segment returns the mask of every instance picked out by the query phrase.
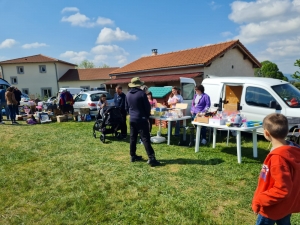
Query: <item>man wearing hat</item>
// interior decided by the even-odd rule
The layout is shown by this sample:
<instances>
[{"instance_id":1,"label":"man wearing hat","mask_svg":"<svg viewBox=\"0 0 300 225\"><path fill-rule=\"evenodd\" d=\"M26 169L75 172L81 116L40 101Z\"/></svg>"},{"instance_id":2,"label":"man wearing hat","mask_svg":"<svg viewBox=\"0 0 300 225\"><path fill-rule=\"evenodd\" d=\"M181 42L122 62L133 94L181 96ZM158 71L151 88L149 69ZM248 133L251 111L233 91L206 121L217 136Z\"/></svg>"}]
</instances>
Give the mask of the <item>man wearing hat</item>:
<instances>
[{"instance_id":1,"label":"man wearing hat","mask_svg":"<svg viewBox=\"0 0 300 225\"><path fill-rule=\"evenodd\" d=\"M132 89L126 94L125 109L129 112L130 118L130 148L131 162L139 161L142 160L142 156L136 156L136 149L137 137L139 133L142 140L149 159L148 160L148 164L151 166L156 166L160 164L155 157L155 153L151 145L150 139L149 126L148 122L150 115L151 107L145 92L140 87L145 83L138 77L134 77L128 85Z\"/></svg>"}]
</instances>

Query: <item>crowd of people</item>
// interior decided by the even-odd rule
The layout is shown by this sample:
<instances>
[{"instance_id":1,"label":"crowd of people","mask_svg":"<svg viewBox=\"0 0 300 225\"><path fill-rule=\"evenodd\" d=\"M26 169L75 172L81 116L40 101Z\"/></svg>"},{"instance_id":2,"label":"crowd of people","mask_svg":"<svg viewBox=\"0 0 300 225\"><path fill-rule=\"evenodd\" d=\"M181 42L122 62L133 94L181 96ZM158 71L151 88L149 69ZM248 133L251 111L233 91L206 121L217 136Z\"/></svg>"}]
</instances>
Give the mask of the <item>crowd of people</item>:
<instances>
[{"instance_id":1,"label":"crowd of people","mask_svg":"<svg viewBox=\"0 0 300 225\"><path fill-rule=\"evenodd\" d=\"M17 87L11 86L6 89L6 90L1 87L0 88L0 107L1 111L0 116L0 124L4 124L2 113L2 109L4 109L6 114L7 120L11 119L11 124L14 125L19 123L17 122L16 121L16 115L20 114L19 113L19 108L18 108L20 104L21 98L22 93L21 92Z\"/></svg>"},{"instance_id":2,"label":"crowd of people","mask_svg":"<svg viewBox=\"0 0 300 225\"><path fill-rule=\"evenodd\" d=\"M300 212L300 150L300 146L292 142L285 140L289 130L287 118L281 114L273 113L264 118L263 122L264 136L272 145L272 149L264 161L260 174L257 187L254 193L252 204L252 209L254 213L258 215L256 225L266 224L270 225L277 224L290 224L291 213ZM157 107L157 102L139 77L134 77L128 85L131 88L127 95L124 94L121 86L116 86L116 92L114 96L114 105L119 108L123 119L121 129L121 138L125 139L127 135L126 115L130 114L130 142L129 153L131 162L142 161L143 157L136 154L137 147L136 146L139 134L148 157L147 163L151 166L159 166L160 162L156 159L155 152L151 144L150 137L150 111L152 107ZM18 124L15 120L17 108L20 103L21 92L15 87L12 86L4 90L0 88L0 106L6 109L12 124ZM204 88L201 84L195 87L196 93L193 98L191 110L192 119L199 113L204 113L210 108L210 97L204 92ZM168 102L171 108L175 108L177 103L182 103L182 98L180 91L177 87L173 87ZM96 107L100 109L106 106L106 96L102 94ZM201 133L202 143L206 144L206 131L202 128ZM177 134L178 125L175 126L175 134ZM62 101L68 102L68 98L63 98ZM0 123L3 123L1 112L0 119ZM61 102L60 105L65 105L65 103Z\"/></svg>"}]
</instances>

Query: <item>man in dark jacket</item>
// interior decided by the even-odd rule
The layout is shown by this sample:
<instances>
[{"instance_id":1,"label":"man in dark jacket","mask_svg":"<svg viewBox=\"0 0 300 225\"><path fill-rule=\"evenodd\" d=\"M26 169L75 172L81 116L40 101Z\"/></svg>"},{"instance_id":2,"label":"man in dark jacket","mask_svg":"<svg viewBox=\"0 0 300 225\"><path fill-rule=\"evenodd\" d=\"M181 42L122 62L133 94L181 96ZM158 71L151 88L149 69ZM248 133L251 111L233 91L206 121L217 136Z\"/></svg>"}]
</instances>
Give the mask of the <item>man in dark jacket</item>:
<instances>
[{"instance_id":1,"label":"man in dark jacket","mask_svg":"<svg viewBox=\"0 0 300 225\"><path fill-rule=\"evenodd\" d=\"M126 96L122 91L122 87L118 85L116 88L116 92L114 96L114 102L115 106L120 108L123 119L123 123L121 127L121 134L123 139L125 139L127 136L127 128L126 119L127 113L125 109L125 106Z\"/></svg>"},{"instance_id":2,"label":"man in dark jacket","mask_svg":"<svg viewBox=\"0 0 300 225\"><path fill-rule=\"evenodd\" d=\"M21 99L22 94L20 90L16 87L14 87L14 91L13 92L15 96L15 98L18 103L16 107L15 106L16 114L17 115L21 114L19 112L19 107Z\"/></svg>"},{"instance_id":3,"label":"man in dark jacket","mask_svg":"<svg viewBox=\"0 0 300 225\"><path fill-rule=\"evenodd\" d=\"M142 160L142 156L136 156L136 149L137 137L139 133L143 143L148 156L148 164L151 166L156 166L160 164L155 157L155 153L151 145L150 141L150 137L148 119L149 121L151 107L147 97L144 91L139 88L145 83L141 81L139 77L134 77L128 85L132 89L128 92L126 96L125 109L129 112L130 118L130 148L131 162Z\"/></svg>"}]
</instances>

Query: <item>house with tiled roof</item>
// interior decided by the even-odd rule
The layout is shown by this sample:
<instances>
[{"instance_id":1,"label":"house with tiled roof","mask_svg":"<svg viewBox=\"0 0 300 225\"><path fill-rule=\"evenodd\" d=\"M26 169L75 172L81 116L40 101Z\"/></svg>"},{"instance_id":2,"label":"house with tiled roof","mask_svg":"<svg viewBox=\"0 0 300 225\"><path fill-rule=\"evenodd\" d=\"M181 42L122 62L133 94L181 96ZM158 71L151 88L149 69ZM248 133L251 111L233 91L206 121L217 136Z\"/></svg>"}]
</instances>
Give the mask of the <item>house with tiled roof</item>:
<instances>
[{"instance_id":1,"label":"house with tiled roof","mask_svg":"<svg viewBox=\"0 0 300 225\"><path fill-rule=\"evenodd\" d=\"M89 90L89 89L103 86L103 84L111 79L112 78L108 75L114 71L115 70L120 68L118 67L111 67L107 68L98 68L76 69L70 69L58 80L59 86L60 87L79 87L84 88Z\"/></svg>"},{"instance_id":2,"label":"house with tiled roof","mask_svg":"<svg viewBox=\"0 0 300 225\"><path fill-rule=\"evenodd\" d=\"M247 49L239 40L234 40L185 50L161 54L158 54L157 48L152 50L152 55L150 56L143 57L116 70L109 74L114 78L105 83L113 88L115 85L119 85L123 86L125 90L132 77L140 77L149 87L154 86L180 86L180 77L193 78L197 84L201 84L202 80L207 76L211 75L220 76L238 76L242 77L247 76L254 76L254 69L261 67L260 63Z\"/></svg>"},{"instance_id":3,"label":"house with tiled roof","mask_svg":"<svg viewBox=\"0 0 300 225\"><path fill-rule=\"evenodd\" d=\"M58 92L59 88L58 80L70 69L74 69L76 65L68 62L53 58L40 54L36 55L19 58L3 61L0 62L0 70L3 78L5 79L13 85L18 87L22 92L38 97L53 96Z\"/></svg>"}]
</instances>

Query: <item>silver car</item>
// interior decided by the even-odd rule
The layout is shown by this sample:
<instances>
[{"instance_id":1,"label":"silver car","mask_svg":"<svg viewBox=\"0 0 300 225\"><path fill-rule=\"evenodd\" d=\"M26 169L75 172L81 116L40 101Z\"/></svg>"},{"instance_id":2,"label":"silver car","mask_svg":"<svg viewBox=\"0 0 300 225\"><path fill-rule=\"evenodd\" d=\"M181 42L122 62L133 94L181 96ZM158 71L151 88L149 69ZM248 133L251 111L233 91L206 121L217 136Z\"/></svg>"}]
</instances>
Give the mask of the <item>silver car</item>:
<instances>
[{"instance_id":1,"label":"silver car","mask_svg":"<svg viewBox=\"0 0 300 225\"><path fill-rule=\"evenodd\" d=\"M97 104L99 100L101 95L104 94L106 95L107 102L109 106L113 106L114 105L114 101L113 96L111 96L108 92L104 91L85 91L87 92L82 92L77 95L74 100L74 106L73 104L74 110L75 112L80 110L81 107L86 107L90 108L90 115L93 116L97 115L98 111L97 108Z\"/></svg>"}]
</instances>

